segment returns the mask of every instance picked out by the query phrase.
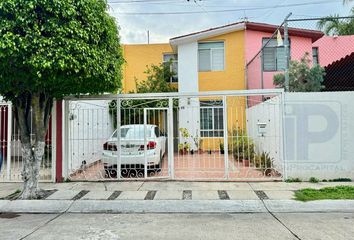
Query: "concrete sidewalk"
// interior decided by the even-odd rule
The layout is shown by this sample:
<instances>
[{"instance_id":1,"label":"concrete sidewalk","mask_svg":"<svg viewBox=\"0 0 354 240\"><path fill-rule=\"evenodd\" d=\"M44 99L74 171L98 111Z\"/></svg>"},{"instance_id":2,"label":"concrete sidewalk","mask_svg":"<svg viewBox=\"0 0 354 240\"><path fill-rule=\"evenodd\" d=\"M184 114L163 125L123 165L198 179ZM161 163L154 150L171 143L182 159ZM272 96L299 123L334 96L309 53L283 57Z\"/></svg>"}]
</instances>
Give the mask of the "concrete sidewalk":
<instances>
[{"instance_id":1,"label":"concrete sidewalk","mask_svg":"<svg viewBox=\"0 0 354 240\"><path fill-rule=\"evenodd\" d=\"M306 188L313 188L317 189L330 186L345 185L354 186L354 182L330 183L295 183L273 182L155 182L130 181L132 182L75 182L55 184L51 183L42 183L41 187L47 190L56 190L44 200L23 201L19 200L12 201L0 200L0 212L59 213L63 212L82 213L103 213L107 212L122 213L141 213L145 212L156 213L175 213L180 212L185 213L202 212L206 213L225 212L235 213L242 212L320 212L324 211L345 212L354 212L354 201L347 200L325 201L317 201L304 203L293 200L295 190ZM0 183L0 197L4 197L21 188L21 184L13 183Z\"/></svg>"}]
</instances>

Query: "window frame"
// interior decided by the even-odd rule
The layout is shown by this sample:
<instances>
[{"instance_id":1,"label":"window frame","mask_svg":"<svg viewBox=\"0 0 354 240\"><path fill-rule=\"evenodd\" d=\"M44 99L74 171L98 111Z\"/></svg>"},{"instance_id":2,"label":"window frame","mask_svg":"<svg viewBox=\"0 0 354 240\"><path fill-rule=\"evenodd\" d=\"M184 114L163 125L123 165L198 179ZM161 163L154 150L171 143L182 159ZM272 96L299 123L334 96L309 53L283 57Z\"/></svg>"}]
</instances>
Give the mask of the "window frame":
<instances>
[{"instance_id":1,"label":"window frame","mask_svg":"<svg viewBox=\"0 0 354 240\"><path fill-rule=\"evenodd\" d=\"M319 48L317 47L312 47L312 61L313 65L319 65ZM316 56L317 61L315 64L314 60L314 56ZM316 48L316 55L314 55L314 51Z\"/></svg>"},{"instance_id":2,"label":"window frame","mask_svg":"<svg viewBox=\"0 0 354 240\"><path fill-rule=\"evenodd\" d=\"M198 42L198 72L220 72L225 71L226 67L226 60L225 41L223 40L217 40L213 41L204 41ZM223 69L221 70L217 70L213 69L213 63L212 65L213 60L213 56L212 51L215 50L223 50ZM210 64L210 70L200 70L200 58L199 51L202 50L210 50L210 56L209 60ZM203 49L199 49L199 44L203 44L204 43L221 43L223 44L223 48L217 48Z\"/></svg>"},{"instance_id":3,"label":"window frame","mask_svg":"<svg viewBox=\"0 0 354 240\"><path fill-rule=\"evenodd\" d=\"M221 105L220 105L200 106L200 136L203 138L223 138L224 136L224 126L223 103L224 102L220 101ZM210 129L202 129L203 124L202 121L202 113L203 109L211 109L211 124L212 128ZM222 125L222 128L215 128L215 113L216 109L222 110L221 111L221 120L219 117L218 120L219 121L217 125L218 126ZM208 133L207 134L207 136L203 136L202 132ZM221 133L220 137L219 135L215 134L217 132L221 132ZM209 101L199 101L202 102L211 102Z\"/></svg>"},{"instance_id":4,"label":"window frame","mask_svg":"<svg viewBox=\"0 0 354 240\"><path fill-rule=\"evenodd\" d=\"M162 54L162 63L164 64L168 62L166 61L165 60L165 55L172 55L176 56L176 59L172 60L172 63L176 63L177 65L177 71L175 75L171 77L169 83L178 83L178 54L176 53L171 52L167 52ZM170 71L172 72L173 68L172 64L170 67ZM175 79L177 80L174 80Z\"/></svg>"},{"instance_id":5,"label":"window frame","mask_svg":"<svg viewBox=\"0 0 354 240\"><path fill-rule=\"evenodd\" d=\"M285 46L275 46L269 47L263 46L263 45L264 40L268 41L269 40L273 40L277 41L277 39L276 38L264 37L262 39L262 47L263 47L261 61L262 67L262 71L265 72L275 72L284 71L284 69L282 69L278 68L278 62L277 53L277 49L284 48L285 50ZM269 70L271 69L265 69L264 62L265 64L264 58L264 54L263 50L266 48L276 49L275 50L275 69ZM289 37L289 51L291 57L291 43L290 38ZM289 57L290 60L292 58L290 57Z\"/></svg>"}]
</instances>

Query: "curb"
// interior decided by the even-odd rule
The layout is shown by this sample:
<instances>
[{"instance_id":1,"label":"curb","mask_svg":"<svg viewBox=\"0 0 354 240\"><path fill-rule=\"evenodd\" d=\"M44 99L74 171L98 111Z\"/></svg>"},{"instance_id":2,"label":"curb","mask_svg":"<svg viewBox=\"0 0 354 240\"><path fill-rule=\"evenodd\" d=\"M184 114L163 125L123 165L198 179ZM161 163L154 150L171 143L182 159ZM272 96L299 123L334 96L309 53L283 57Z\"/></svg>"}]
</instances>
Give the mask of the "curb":
<instances>
[{"instance_id":1,"label":"curb","mask_svg":"<svg viewBox=\"0 0 354 240\"><path fill-rule=\"evenodd\" d=\"M7 213L9 212L14 213L264 213L268 212L277 213L335 212L354 212L354 200L327 200L308 202L300 202L293 200L262 200L169 200L156 200L152 201L134 200L79 200L75 201L71 200L18 200L14 201L0 200L0 212Z\"/></svg>"}]
</instances>

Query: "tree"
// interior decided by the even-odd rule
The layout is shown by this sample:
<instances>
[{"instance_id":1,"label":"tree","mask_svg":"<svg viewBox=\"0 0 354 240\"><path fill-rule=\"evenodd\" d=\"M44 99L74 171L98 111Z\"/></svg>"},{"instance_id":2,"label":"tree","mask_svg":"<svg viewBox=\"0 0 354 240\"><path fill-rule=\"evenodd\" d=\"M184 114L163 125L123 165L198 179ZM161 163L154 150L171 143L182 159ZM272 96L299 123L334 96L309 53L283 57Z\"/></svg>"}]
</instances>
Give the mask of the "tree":
<instances>
[{"instance_id":1,"label":"tree","mask_svg":"<svg viewBox=\"0 0 354 240\"><path fill-rule=\"evenodd\" d=\"M8 101L13 102L14 116L20 129L21 135L23 167L22 176L24 184L20 199L35 199L41 197L41 191L38 186L39 172L45 145L45 136L54 98L59 99L66 95L77 94L97 94L117 91L120 86L122 58L122 54L116 22L107 12L107 2L103 0L1 0L0 6L0 94Z\"/></svg>"},{"instance_id":2,"label":"tree","mask_svg":"<svg viewBox=\"0 0 354 240\"><path fill-rule=\"evenodd\" d=\"M136 87L136 91L130 91L130 93L153 93L172 92L176 92L177 90L174 86L170 84L171 78L177 74L172 69L172 61L155 65L147 66L147 70L143 72L147 75L147 79L140 81L135 78ZM137 108L137 111L133 111L128 114L125 114L125 110L121 111L121 118L129 122L138 122L141 117L141 110L144 108L152 108L157 107L162 105L167 106L169 101L166 99L152 101L150 100L126 100L126 103L129 103L129 108ZM113 122L115 129L117 125L117 100L112 100L109 104L109 112L112 116ZM175 101L174 104L178 104ZM125 106L125 103L121 104Z\"/></svg>"},{"instance_id":3,"label":"tree","mask_svg":"<svg viewBox=\"0 0 354 240\"><path fill-rule=\"evenodd\" d=\"M162 63L158 65L156 65L152 64L151 66L147 66L147 70L143 73L147 74L147 79L142 81L137 81L139 80L135 79L136 87L136 92L139 93L149 93L170 92L174 92L177 90L174 86L170 84L170 80L176 73L171 70L172 62L168 62L166 63Z\"/></svg>"},{"instance_id":4,"label":"tree","mask_svg":"<svg viewBox=\"0 0 354 240\"><path fill-rule=\"evenodd\" d=\"M321 91L324 87L322 84L324 80L325 72L324 68L317 64L311 67L310 64L311 62L308 57L308 53L306 53L304 57L299 61L294 61L296 60L290 62L289 71L289 92L314 92ZM285 75L283 73L274 75L273 80L274 85L278 87L284 88L285 82Z\"/></svg>"},{"instance_id":5,"label":"tree","mask_svg":"<svg viewBox=\"0 0 354 240\"><path fill-rule=\"evenodd\" d=\"M354 34L354 18L343 19L339 19L339 14L334 14L336 15L331 15L320 20L317 24L318 29L322 30L324 31L326 35L350 35ZM354 17L354 8L352 8L350 14L351 17Z\"/></svg>"}]
</instances>

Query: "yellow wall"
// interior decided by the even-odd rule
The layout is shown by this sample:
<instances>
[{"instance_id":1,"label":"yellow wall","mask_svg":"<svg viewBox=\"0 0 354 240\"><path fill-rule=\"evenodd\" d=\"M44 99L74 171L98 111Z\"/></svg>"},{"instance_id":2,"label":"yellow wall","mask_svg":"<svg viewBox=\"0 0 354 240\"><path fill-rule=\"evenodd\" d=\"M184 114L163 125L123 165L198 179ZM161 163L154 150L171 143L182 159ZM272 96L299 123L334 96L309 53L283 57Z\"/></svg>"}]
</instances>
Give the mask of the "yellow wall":
<instances>
[{"instance_id":1,"label":"yellow wall","mask_svg":"<svg viewBox=\"0 0 354 240\"><path fill-rule=\"evenodd\" d=\"M126 62L123 69L124 72L123 77L123 92L127 93L135 90L135 78L141 81L146 79L146 75L144 72L146 71L147 67L153 64L156 65L160 64L163 60L163 53L173 53L171 46L167 43L165 44L129 44L123 45L123 50L124 58Z\"/></svg>"},{"instance_id":2,"label":"yellow wall","mask_svg":"<svg viewBox=\"0 0 354 240\"><path fill-rule=\"evenodd\" d=\"M224 41L225 60L224 69L223 71L219 71L199 72L199 91L212 91L235 90L246 90L245 79L245 58L244 31L238 31L202 40L198 42L217 41ZM229 133L228 135L229 139L229 145L231 145L232 137L231 130L237 128L245 128L245 97L228 97L227 100L228 127ZM223 138L213 137L215 138L203 138L203 150L218 150L219 148L220 142L223 142Z\"/></svg>"},{"instance_id":3,"label":"yellow wall","mask_svg":"<svg viewBox=\"0 0 354 240\"><path fill-rule=\"evenodd\" d=\"M245 82L245 58L244 31L238 31L211 38L205 39L199 42L210 41L224 41L225 53L225 60L224 71L203 72L199 72L199 91L212 91L235 90L242 90L246 89ZM165 44L145 44L123 45L124 57L126 61L124 68L123 83L123 91L126 93L135 90L135 77L139 80L146 80L146 74L144 74L147 65L162 63L163 57L163 53L171 53L173 48L167 43ZM241 128L245 128L245 97L228 97L227 101L228 123L228 127L229 131L237 127ZM223 142L223 138L203 138L203 150L215 150L219 149L219 142ZM229 133L229 145L231 141L231 136Z\"/></svg>"},{"instance_id":4,"label":"yellow wall","mask_svg":"<svg viewBox=\"0 0 354 240\"><path fill-rule=\"evenodd\" d=\"M238 31L202 40L198 42L217 41L224 41L225 56L225 60L224 71L219 71L199 72L199 91L210 91L233 90L242 90L246 89L244 73L245 73L245 59L244 55L245 51L244 47L244 31Z\"/></svg>"}]
</instances>

